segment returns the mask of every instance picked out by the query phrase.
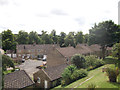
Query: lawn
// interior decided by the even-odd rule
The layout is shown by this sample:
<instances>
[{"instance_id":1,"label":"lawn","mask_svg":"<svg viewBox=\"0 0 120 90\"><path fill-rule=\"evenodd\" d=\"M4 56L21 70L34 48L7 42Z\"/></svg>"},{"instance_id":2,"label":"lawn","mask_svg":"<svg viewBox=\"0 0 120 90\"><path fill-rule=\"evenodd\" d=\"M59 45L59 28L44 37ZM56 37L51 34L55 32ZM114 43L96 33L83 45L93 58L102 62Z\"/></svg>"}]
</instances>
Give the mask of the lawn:
<instances>
[{"instance_id":1,"label":"lawn","mask_svg":"<svg viewBox=\"0 0 120 90\"><path fill-rule=\"evenodd\" d=\"M107 77L105 72L102 72L102 68L110 66L108 67L114 67L114 65L112 64L108 64L103 66L102 66L96 69L89 71L89 73L87 77L81 79L74 82L70 84L65 87L64 88L83 88L87 88L90 83L91 85L91 83L96 85L96 88L116 88L120 87L120 84L116 83L111 83L107 80L109 80L108 77ZM85 82L84 81L87 79L91 78L89 77L93 77L91 79ZM62 87L60 85L57 87L54 88L62 88L64 87ZM85 83L81 84L83 82L84 82Z\"/></svg>"}]
</instances>

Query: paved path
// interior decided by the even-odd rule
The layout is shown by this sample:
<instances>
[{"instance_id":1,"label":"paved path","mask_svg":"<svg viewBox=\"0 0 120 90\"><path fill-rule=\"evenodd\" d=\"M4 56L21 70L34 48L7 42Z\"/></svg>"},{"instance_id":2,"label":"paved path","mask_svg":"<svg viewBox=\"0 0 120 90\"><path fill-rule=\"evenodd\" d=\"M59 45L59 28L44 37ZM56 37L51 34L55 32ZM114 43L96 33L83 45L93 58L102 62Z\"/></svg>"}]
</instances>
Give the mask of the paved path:
<instances>
[{"instance_id":1,"label":"paved path","mask_svg":"<svg viewBox=\"0 0 120 90\"><path fill-rule=\"evenodd\" d=\"M31 78L33 75L33 73L37 72L39 69L35 68L38 66L43 65L43 61L33 60L26 60L25 62L18 66L20 69L21 70L25 70Z\"/></svg>"},{"instance_id":2,"label":"paved path","mask_svg":"<svg viewBox=\"0 0 120 90\"><path fill-rule=\"evenodd\" d=\"M82 82L78 85L73 88L76 88L86 82L94 77L95 76L91 76L91 77Z\"/></svg>"}]
</instances>

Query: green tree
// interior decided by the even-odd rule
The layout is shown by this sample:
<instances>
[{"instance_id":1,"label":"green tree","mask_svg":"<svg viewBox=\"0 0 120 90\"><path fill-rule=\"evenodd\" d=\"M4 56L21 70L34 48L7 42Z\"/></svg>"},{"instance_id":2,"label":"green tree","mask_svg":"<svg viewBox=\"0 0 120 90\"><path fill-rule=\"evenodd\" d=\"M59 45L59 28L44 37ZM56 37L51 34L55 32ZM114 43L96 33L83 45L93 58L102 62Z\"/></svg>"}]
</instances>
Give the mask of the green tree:
<instances>
[{"instance_id":1,"label":"green tree","mask_svg":"<svg viewBox=\"0 0 120 90\"><path fill-rule=\"evenodd\" d=\"M15 40L15 37L11 30L8 29L8 30L2 32L2 46L5 51L8 50L15 50L16 48L16 44L17 44Z\"/></svg>"},{"instance_id":2,"label":"green tree","mask_svg":"<svg viewBox=\"0 0 120 90\"><path fill-rule=\"evenodd\" d=\"M41 44L42 42L42 41L40 37L39 37L37 32L31 31L29 34L29 44L34 44L32 43Z\"/></svg>"},{"instance_id":3,"label":"green tree","mask_svg":"<svg viewBox=\"0 0 120 90\"><path fill-rule=\"evenodd\" d=\"M93 28L89 30L89 36L90 34L89 38L89 42L90 46L92 44L97 44L101 45L102 53L103 60L105 58L105 54L106 50L107 47L113 45L117 40L117 36L116 35L118 34L116 34L119 30L119 26L115 24L113 24L115 23L111 20L107 21L104 21L100 23L97 25L95 23L94 27L91 27Z\"/></svg>"},{"instance_id":4,"label":"green tree","mask_svg":"<svg viewBox=\"0 0 120 90\"><path fill-rule=\"evenodd\" d=\"M71 63L75 65L76 66L78 67L76 68L85 68L86 59L85 61L85 59L82 55L78 54L74 54L76 55L72 56L71 61Z\"/></svg>"},{"instance_id":5,"label":"green tree","mask_svg":"<svg viewBox=\"0 0 120 90\"><path fill-rule=\"evenodd\" d=\"M57 44L58 40L58 36L56 35L56 31L54 30L52 30L50 36L52 38L53 44Z\"/></svg>"},{"instance_id":6,"label":"green tree","mask_svg":"<svg viewBox=\"0 0 120 90\"><path fill-rule=\"evenodd\" d=\"M28 44L29 38L29 37L28 33L22 30L20 31L19 32L17 36L17 40L18 44Z\"/></svg>"},{"instance_id":7,"label":"green tree","mask_svg":"<svg viewBox=\"0 0 120 90\"><path fill-rule=\"evenodd\" d=\"M76 42L78 44L79 43L83 43L84 39L84 36L82 31L78 32L77 33L75 36Z\"/></svg>"},{"instance_id":8,"label":"green tree","mask_svg":"<svg viewBox=\"0 0 120 90\"><path fill-rule=\"evenodd\" d=\"M11 57L10 59L10 57L6 55L2 55L2 70L5 71L6 71L7 67L13 67L15 69L14 63L12 59Z\"/></svg>"},{"instance_id":9,"label":"green tree","mask_svg":"<svg viewBox=\"0 0 120 90\"><path fill-rule=\"evenodd\" d=\"M82 42L87 43L88 43L89 38L89 34L85 34L84 37L84 41Z\"/></svg>"},{"instance_id":10,"label":"green tree","mask_svg":"<svg viewBox=\"0 0 120 90\"><path fill-rule=\"evenodd\" d=\"M64 38L65 40L66 34L67 33L62 32L60 33L59 42L58 40L60 47L64 47L65 42Z\"/></svg>"},{"instance_id":11,"label":"green tree","mask_svg":"<svg viewBox=\"0 0 120 90\"><path fill-rule=\"evenodd\" d=\"M120 43L117 43L113 45L112 52L113 57L117 57L119 61L120 59Z\"/></svg>"},{"instance_id":12,"label":"green tree","mask_svg":"<svg viewBox=\"0 0 120 90\"><path fill-rule=\"evenodd\" d=\"M51 37L49 37L51 36L47 34L47 31L42 30L41 38L44 45L45 44L49 44L53 43L53 41Z\"/></svg>"},{"instance_id":13,"label":"green tree","mask_svg":"<svg viewBox=\"0 0 120 90\"><path fill-rule=\"evenodd\" d=\"M63 73L62 74L62 80L66 81L65 82L65 85L67 85L72 82L72 77L71 76L76 69L76 67L72 65L71 65L66 68L65 69Z\"/></svg>"},{"instance_id":14,"label":"green tree","mask_svg":"<svg viewBox=\"0 0 120 90\"><path fill-rule=\"evenodd\" d=\"M76 41L75 43L74 33L72 32L70 32L65 38L65 46L70 46L68 45L75 47L76 47L76 43L75 45Z\"/></svg>"}]
</instances>

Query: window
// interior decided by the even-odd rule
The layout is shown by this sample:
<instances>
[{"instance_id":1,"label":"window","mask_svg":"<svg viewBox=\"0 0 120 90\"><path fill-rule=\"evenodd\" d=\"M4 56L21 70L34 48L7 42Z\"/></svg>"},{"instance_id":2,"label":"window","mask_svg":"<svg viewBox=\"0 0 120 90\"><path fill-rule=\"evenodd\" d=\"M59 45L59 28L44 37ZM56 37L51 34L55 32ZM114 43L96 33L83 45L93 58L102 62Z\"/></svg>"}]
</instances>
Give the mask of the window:
<instances>
[{"instance_id":1,"label":"window","mask_svg":"<svg viewBox=\"0 0 120 90\"><path fill-rule=\"evenodd\" d=\"M40 79L41 78L37 77L37 83L40 83Z\"/></svg>"}]
</instances>

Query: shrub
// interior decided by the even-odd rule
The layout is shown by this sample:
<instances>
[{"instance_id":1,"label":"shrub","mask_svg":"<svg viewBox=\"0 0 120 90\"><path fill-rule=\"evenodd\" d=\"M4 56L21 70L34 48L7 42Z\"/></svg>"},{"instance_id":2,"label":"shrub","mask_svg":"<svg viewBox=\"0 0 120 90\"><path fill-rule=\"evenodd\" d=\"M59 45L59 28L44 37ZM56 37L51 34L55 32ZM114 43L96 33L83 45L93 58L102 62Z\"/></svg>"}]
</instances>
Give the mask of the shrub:
<instances>
[{"instance_id":1,"label":"shrub","mask_svg":"<svg viewBox=\"0 0 120 90\"><path fill-rule=\"evenodd\" d=\"M73 63L76 67L77 65L77 68L85 68L85 60L84 56L83 56L79 54L75 54L71 59L72 65Z\"/></svg>"},{"instance_id":2,"label":"shrub","mask_svg":"<svg viewBox=\"0 0 120 90\"><path fill-rule=\"evenodd\" d=\"M116 67L115 69L110 68L106 68L106 72L110 82L116 82L117 76L119 75L119 71Z\"/></svg>"},{"instance_id":3,"label":"shrub","mask_svg":"<svg viewBox=\"0 0 120 90\"><path fill-rule=\"evenodd\" d=\"M65 81L65 85L67 85L72 82L72 80L71 76L76 69L76 66L72 65L71 65L66 68L65 69L63 73L62 74L62 79Z\"/></svg>"},{"instance_id":4,"label":"shrub","mask_svg":"<svg viewBox=\"0 0 120 90\"><path fill-rule=\"evenodd\" d=\"M95 90L96 86L96 85L92 83L88 85L88 90Z\"/></svg>"},{"instance_id":5,"label":"shrub","mask_svg":"<svg viewBox=\"0 0 120 90\"><path fill-rule=\"evenodd\" d=\"M69 84L74 81L82 78L88 75L87 71L83 69L77 70L75 66L71 65L66 68L65 69L63 73L62 72L62 77L61 86L64 86Z\"/></svg>"},{"instance_id":6,"label":"shrub","mask_svg":"<svg viewBox=\"0 0 120 90\"><path fill-rule=\"evenodd\" d=\"M118 83L120 83L120 73L118 76Z\"/></svg>"},{"instance_id":7,"label":"shrub","mask_svg":"<svg viewBox=\"0 0 120 90\"><path fill-rule=\"evenodd\" d=\"M87 56L85 57L86 61L86 66L88 71L96 68L101 66L105 64L103 60L101 59L97 59L96 56L92 55L91 56Z\"/></svg>"},{"instance_id":8,"label":"shrub","mask_svg":"<svg viewBox=\"0 0 120 90\"><path fill-rule=\"evenodd\" d=\"M99 67L105 64L105 62L101 59L97 59L95 62L95 68Z\"/></svg>"}]
</instances>

